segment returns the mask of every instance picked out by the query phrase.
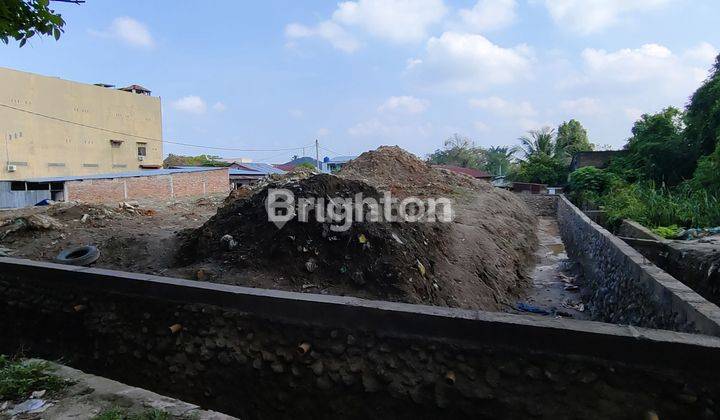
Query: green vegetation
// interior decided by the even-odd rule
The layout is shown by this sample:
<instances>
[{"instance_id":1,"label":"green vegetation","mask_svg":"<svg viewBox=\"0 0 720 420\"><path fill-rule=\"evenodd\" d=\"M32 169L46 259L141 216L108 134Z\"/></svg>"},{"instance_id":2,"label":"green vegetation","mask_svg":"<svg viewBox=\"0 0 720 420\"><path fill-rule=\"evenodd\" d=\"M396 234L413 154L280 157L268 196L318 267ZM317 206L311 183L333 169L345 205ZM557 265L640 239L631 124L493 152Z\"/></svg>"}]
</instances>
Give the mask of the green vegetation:
<instances>
[{"instance_id":1,"label":"green vegetation","mask_svg":"<svg viewBox=\"0 0 720 420\"><path fill-rule=\"evenodd\" d=\"M309 162L304 162L299 164L294 168L296 168L313 170L317 170L317 166Z\"/></svg>"},{"instance_id":2,"label":"green vegetation","mask_svg":"<svg viewBox=\"0 0 720 420\"><path fill-rule=\"evenodd\" d=\"M579 151L592 150L593 146L588 139L587 133L580 122L572 120L561 124L556 131L548 127L529 131L526 136L520 138L520 146L491 146L486 149L475 145L471 140L456 133L444 142L444 147L429 155L428 161L433 164L451 165L483 170L493 175L503 175L517 181L542 183L556 185L564 185L567 179L569 165L572 155Z\"/></svg>"},{"instance_id":3,"label":"green vegetation","mask_svg":"<svg viewBox=\"0 0 720 420\"><path fill-rule=\"evenodd\" d=\"M131 414L128 409L114 408L109 409L102 412L93 418L93 420L158 420L181 419L185 419L189 420L197 417L195 415L181 417L173 416L167 412L156 409L150 409L137 414Z\"/></svg>"},{"instance_id":4,"label":"green vegetation","mask_svg":"<svg viewBox=\"0 0 720 420\"><path fill-rule=\"evenodd\" d=\"M11 39L18 41L20 47L24 46L28 39L38 34L41 35L53 36L57 41L60 38L65 22L60 14L49 8L49 0L4 0L0 2L0 40L7 45Z\"/></svg>"},{"instance_id":5,"label":"green vegetation","mask_svg":"<svg viewBox=\"0 0 720 420\"><path fill-rule=\"evenodd\" d=\"M428 161L433 164L446 165L452 165L476 169L484 169L487 163L487 156L485 150L476 146L471 140L456 133L444 141L444 148L437 150L429 156Z\"/></svg>"},{"instance_id":6,"label":"green vegetation","mask_svg":"<svg viewBox=\"0 0 720 420\"><path fill-rule=\"evenodd\" d=\"M218 156L210 155L186 156L170 154L163 160L163 167L167 168L175 166L196 166L219 167L225 167L230 166L230 163L219 161L221 158Z\"/></svg>"},{"instance_id":7,"label":"green vegetation","mask_svg":"<svg viewBox=\"0 0 720 420\"><path fill-rule=\"evenodd\" d=\"M571 191L571 198L581 205L590 204L603 207L607 211L609 223L615 223L624 218L630 218L656 230L663 237L674 237L680 228L691 228L720 226L720 55L710 76L694 94L685 110L669 107L655 114L645 114L633 125L632 134L625 147L626 154L613 160L605 171L599 170L589 171L585 167L570 174L568 187ZM609 180L609 188L603 182Z\"/></svg>"},{"instance_id":8,"label":"green vegetation","mask_svg":"<svg viewBox=\"0 0 720 420\"><path fill-rule=\"evenodd\" d=\"M676 225L672 225L670 226L660 226L651 230L654 232L654 233L664 238L669 239L673 239L677 237L682 230Z\"/></svg>"},{"instance_id":9,"label":"green vegetation","mask_svg":"<svg viewBox=\"0 0 720 420\"><path fill-rule=\"evenodd\" d=\"M66 387L69 382L51 374L51 366L46 362L30 361L7 357L0 354L0 400L16 400L22 398L28 397L31 392L37 390L58 391Z\"/></svg>"}]
</instances>

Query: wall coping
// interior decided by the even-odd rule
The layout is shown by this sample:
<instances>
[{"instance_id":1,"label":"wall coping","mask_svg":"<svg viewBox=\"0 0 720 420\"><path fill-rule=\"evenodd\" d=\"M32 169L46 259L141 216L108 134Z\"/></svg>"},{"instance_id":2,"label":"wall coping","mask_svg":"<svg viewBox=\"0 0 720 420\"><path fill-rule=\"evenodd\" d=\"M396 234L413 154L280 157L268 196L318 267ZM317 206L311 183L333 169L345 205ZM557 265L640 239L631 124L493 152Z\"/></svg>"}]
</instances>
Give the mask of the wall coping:
<instances>
[{"instance_id":1,"label":"wall coping","mask_svg":"<svg viewBox=\"0 0 720 420\"><path fill-rule=\"evenodd\" d=\"M720 308L702 297L689 287L655 265L636 250L632 246L590 219L586 214L571 203L564 194L560 196L563 202L579 217L609 241L630 261L644 274L637 279L645 282L650 286L657 297L669 297L674 310L681 310L687 315L692 316L698 327L705 333L720 336Z\"/></svg>"},{"instance_id":2,"label":"wall coping","mask_svg":"<svg viewBox=\"0 0 720 420\"><path fill-rule=\"evenodd\" d=\"M119 294L189 304L207 304L240 311L249 315L280 322L338 328L370 330L382 336L426 339L471 347L494 346L519 348L524 352L543 352L576 356L595 357L625 363L690 370L717 370L720 365L720 338L709 336L596 322L513 314L370 300L349 297L300 293L211 283L96 268L78 267L5 257L0 257L0 279L12 284L26 279L80 295L84 293Z\"/></svg>"}]
</instances>

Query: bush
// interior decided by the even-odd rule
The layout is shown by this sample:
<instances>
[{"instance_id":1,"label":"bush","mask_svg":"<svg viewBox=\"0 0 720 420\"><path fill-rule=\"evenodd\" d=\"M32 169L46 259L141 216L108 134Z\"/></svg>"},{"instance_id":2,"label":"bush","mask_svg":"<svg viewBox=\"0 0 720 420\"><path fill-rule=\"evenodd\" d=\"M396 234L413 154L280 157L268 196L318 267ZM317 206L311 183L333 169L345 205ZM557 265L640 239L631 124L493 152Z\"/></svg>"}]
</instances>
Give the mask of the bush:
<instances>
[{"instance_id":1,"label":"bush","mask_svg":"<svg viewBox=\"0 0 720 420\"><path fill-rule=\"evenodd\" d=\"M576 204L584 204L589 202L594 204L614 186L619 182L618 177L612 173L593 167L583 167L571 173L568 178L568 188L570 197Z\"/></svg>"},{"instance_id":2,"label":"bush","mask_svg":"<svg viewBox=\"0 0 720 420\"><path fill-rule=\"evenodd\" d=\"M711 227L720 225L720 198L704 190L695 189L689 184L684 184L674 189L658 188L653 183L637 183L616 188L599 200L607 212L608 220L611 224L617 224L621 219L630 218L648 227L669 226L675 225L687 228L694 227Z\"/></svg>"},{"instance_id":3,"label":"bush","mask_svg":"<svg viewBox=\"0 0 720 420\"><path fill-rule=\"evenodd\" d=\"M47 362L42 362L28 361L16 359L10 359L3 355L0 355L0 400L14 400L27 397L31 391L40 390L56 391L65 387L69 382L49 373L50 367Z\"/></svg>"}]
</instances>

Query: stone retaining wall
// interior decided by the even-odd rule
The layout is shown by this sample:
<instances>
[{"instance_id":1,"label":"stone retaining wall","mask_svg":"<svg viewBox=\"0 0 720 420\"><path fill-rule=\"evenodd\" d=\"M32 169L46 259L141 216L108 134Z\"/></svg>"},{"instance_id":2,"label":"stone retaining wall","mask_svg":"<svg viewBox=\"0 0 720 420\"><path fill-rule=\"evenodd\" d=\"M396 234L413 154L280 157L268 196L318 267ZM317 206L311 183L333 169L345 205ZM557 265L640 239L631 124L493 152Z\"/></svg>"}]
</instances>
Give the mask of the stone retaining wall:
<instances>
[{"instance_id":1,"label":"stone retaining wall","mask_svg":"<svg viewBox=\"0 0 720 420\"><path fill-rule=\"evenodd\" d=\"M558 195L542 194L537 194L519 193L515 194L524 201L536 216L551 217L555 217L556 214Z\"/></svg>"},{"instance_id":2,"label":"stone retaining wall","mask_svg":"<svg viewBox=\"0 0 720 420\"><path fill-rule=\"evenodd\" d=\"M720 308L704 299L688 287L654 265L630 246L591 220L563 196L558 202L557 216L562 238L569 256L578 262L582 268L586 284L586 301L593 318L608 322L699 333L720 336Z\"/></svg>"},{"instance_id":3,"label":"stone retaining wall","mask_svg":"<svg viewBox=\"0 0 720 420\"><path fill-rule=\"evenodd\" d=\"M664 419L714 416L720 385L716 380L720 364L720 338L562 319L476 311L256 289L5 258L0 258L0 352L14 352L21 348L29 355L63 359L69 365L247 419L304 418L386 419L489 418L520 419L528 418L571 419L641 418L652 410Z\"/></svg>"}]
</instances>

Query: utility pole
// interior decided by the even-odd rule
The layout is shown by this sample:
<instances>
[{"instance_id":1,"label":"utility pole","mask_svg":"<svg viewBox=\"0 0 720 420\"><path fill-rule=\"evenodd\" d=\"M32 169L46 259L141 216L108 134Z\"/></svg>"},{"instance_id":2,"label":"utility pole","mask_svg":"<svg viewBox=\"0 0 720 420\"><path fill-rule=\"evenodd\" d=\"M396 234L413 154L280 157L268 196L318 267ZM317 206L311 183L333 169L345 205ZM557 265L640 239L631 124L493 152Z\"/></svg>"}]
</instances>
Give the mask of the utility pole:
<instances>
[{"instance_id":1,"label":"utility pole","mask_svg":"<svg viewBox=\"0 0 720 420\"><path fill-rule=\"evenodd\" d=\"M319 159L319 144L318 139L315 139L316 163L316 164L318 171L321 171L321 167Z\"/></svg>"}]
</instances>

